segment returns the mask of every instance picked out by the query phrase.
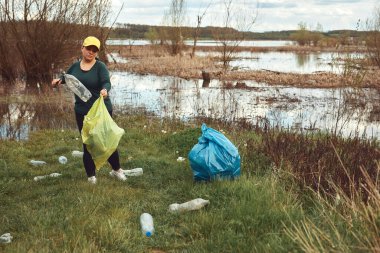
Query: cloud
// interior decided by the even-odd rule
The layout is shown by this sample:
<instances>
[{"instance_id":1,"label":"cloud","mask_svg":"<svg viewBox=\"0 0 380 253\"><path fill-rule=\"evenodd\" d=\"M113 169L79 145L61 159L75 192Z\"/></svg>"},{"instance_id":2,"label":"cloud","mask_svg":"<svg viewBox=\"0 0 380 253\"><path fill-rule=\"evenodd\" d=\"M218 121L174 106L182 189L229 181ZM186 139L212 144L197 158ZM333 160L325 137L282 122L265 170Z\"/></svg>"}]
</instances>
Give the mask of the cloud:
<instances>
[{"instance_id":1,"label":"cloud","mask_svg":"<svg viewBox=\"0 0 380 253\"><path fill-rule=\"evenodd\" d=\"M263 3L259 3L258 8L259 6L259 9L263 8L264 9L268 9L285 8L293 8L297 7L297 3L281 3L265 2Z\"/></svg>"},{"instance_id":2,"label":"cloud","mask_svg":"<svg viewBox=\"0 0 380 253\"><path fill-rule=\"evenodd\" d=\"M363 4L367 4L365 3L369 1L357 0L314 0L313 2L317 5L330 5L341 4L345 4L358 3L363 2Z\"/></svg>"},{"instance_id":3,"label":"cloud","mask_svg":"<svg viewBox=\"0 0 380 253\"><path fill-rule=\"evenodd\" d=\"M253 13L257 10L258 18L254 28L255 31L272 31L296 29L299 22L305 22L310 26L314 27L319 23L322 25L325 31L339 29L355 29L358 19L365 20L370 17L375 6L379 5L379 0L304 0L300 1L278 0L233 0L233 3L244 11L248 11ZM169 8L171 0L112 0L113 8L120 7L124 1L125 5L120 16L117 21L121 23L156 25L160 25L162 21L164 14ZM187 13L188 19L188 25L196 26L196 17L205 10L207 6L211 3L202 22L202 26L215 25L219 25L218 20L225 11L224 0L186 0ZM238 5L244 3L244 5Z\"/></svg>"}]
</instances>

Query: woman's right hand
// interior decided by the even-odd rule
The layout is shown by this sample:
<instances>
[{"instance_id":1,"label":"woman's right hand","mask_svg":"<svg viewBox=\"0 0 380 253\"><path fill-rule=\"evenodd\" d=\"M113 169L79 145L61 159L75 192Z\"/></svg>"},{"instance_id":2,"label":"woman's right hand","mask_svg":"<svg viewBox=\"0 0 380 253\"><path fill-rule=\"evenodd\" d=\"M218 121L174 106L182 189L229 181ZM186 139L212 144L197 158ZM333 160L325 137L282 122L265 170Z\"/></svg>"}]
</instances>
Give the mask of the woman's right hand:
<instances>
[{"instance_id":1,"label":"woman's right hand","mask_svg":"<svg viewBox=\"0 0 380 253\"><path fill-rule=\"evenodd\" d=\"M51 83L53 87L57 86L61 84L62 80L58 78L59 79L53 79Z\"/></svg>"}]
</instances>

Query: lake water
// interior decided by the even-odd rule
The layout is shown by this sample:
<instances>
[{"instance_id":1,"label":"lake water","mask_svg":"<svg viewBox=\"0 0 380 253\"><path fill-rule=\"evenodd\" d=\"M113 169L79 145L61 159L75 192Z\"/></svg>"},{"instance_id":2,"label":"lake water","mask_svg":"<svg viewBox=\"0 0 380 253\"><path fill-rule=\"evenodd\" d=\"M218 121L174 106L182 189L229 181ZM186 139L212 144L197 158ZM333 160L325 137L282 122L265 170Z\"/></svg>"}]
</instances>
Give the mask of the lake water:
<instances>
[{"instance_id":1,"label":"lake water","mask_svg":"<svg viewBox=\"0 0 380 253\"><path fill-rule=\"evenodd\" d=\"M357 54L318 52L301 53L297 52L254 52L245 51L241 52L233 53L233 59L230 63L230 66L234 68L246 70L266 70L282 72L308 74L316 72L326 72L341 73L343 67L343 63L342 59L349 58L360 58L364 57L364 54ZM295 43L293 41L283 40L254 40L252 41L242 41L239 46L248 47L277 47L291 45ZM147 40L136 40L121 39L117 40L108 40L106 44L113 45L148 45L151 43ZM220 44L214 40L201 40L196 44L200 46L216 46ZM196 51L196 55L205 57L208 56L215 57L220 56L220 52L212 52ZM115 59L120 63L124 63L128 60L115 55L114 59ZM193 41L191 40L186 40L184 44L192 45Z\"/></svg>"},{"instance_id":2,"label":"lake water","mask_svg":"<svg viewBox=\"0 0 380 253\"><path fill-rule=\"evenodd\" d=\"M329 131L346 137L357 135L367 138L380 138L380 98L379 91L372 89L363 89L357 90L346 88L332 88L326 89L298 88L286 86L274 86L247 81L248 89L221 89L222 83L213 80L208 87L203 87L203 80L188 80L172 77L162 77L151 75L140 75L123 72L112 72L112 88L110 95L114 105L116 114L124 114L136 110L150 112L159 117L169 117L189 121L197 117L207 117L230 122L244 120L253 124L265 121L271 125L305 131ZM59 93L63 102L68 100L69 106L62 103L44 105L39 103L30 103L20 98L22 102L0 103L1 113L0 138L27 139L31 130L45 128L75 128L75 124L72 119L72 94L62 89Z\"/></svg>"},{"instance_id":3,"label":"lake water","mask_svg":"<svg viewBox=\"0 0 380 253\"><path fill-rule=\"evenodd\" d=\"M349 57L355 57L357 58L365 56L362 54L350 54L344 53L340 54L336 53L305 53L283 52L250 52L244 51L233 54L233 59L230 63L230 67L242 70L265 70L281 72L308 74L318 72L326 72L341 73L343 67L343 63L342 59ZM116 53L112 53L112 58L109 58L110 61L115 61L119 63L127 63L128 59L122 57ZM221 55L217 52L210 52L196 51L196 55L202 57L210 56L211 57L216 57Z\"/></svg>"},{"instance_id":4,"label":"lake water","mask_svg":"<svg viewBox=\"0 0 380 253\"><path fill-rule=\"evenodd\" d=\"M265 119L273 126L277 126L308 131L322 130L336 133L343 136L364 135L370 138L380 138L380 119L377 115L380 108L380 96L378 91L370 89L357 90L345 88L324 89L298 88L283 86L271 86L247 81L248 89L221 89L222 84L217 81L211 82L209 87L202 87L202 80L187 80L170 77L160 77L148 75L141 76L129 73L115 72L113 76L113 88L111 92L113 103L119 107L121 113L126 108L142 108L160 117L172 117L181 119L186 121L196 117L208 117L221 120L232 121L243 119L253 124Z\"/></svg>"},{"instance_id":5,"label":"lake water","mask_svg":"<svg viewBox=\"0 0 380 253\"><path fill-rule=\"evenodd\" d=\"M339 73L342 68L342 63L341 59L352 57L351 54L343 53L345 54L329 53L305 53L283 52L244 52L233 53L234 59L230 62L230 66L233 67L244 70L266 70L291 73L300 73L304 74L318 72L330 72ZM199 51L195 53L199 56L210 56L215 57L220 54L217 52L201 52ZM359 54L355 54L354 57L363 57Z\"/></svg>"}]
</instances>

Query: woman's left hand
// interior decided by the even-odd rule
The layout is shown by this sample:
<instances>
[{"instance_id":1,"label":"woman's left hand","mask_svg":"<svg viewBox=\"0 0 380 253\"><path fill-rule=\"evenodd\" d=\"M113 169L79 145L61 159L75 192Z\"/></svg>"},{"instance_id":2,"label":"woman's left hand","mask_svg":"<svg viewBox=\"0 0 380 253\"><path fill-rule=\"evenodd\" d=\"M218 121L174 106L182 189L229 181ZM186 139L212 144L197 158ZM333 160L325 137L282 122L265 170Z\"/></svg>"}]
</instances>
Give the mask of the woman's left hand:
<instances>
[{"instance_id":1,"label":"woman's left hand","mask_svg":"<svg viewBox=\"0 0 380 253\"><path fill-rule=\"evenodd\" d=\"M102 89L100 92L100 95L104 98L106 98L108 95L108 93L106 89Z\"/></svg>"}]
</instances>

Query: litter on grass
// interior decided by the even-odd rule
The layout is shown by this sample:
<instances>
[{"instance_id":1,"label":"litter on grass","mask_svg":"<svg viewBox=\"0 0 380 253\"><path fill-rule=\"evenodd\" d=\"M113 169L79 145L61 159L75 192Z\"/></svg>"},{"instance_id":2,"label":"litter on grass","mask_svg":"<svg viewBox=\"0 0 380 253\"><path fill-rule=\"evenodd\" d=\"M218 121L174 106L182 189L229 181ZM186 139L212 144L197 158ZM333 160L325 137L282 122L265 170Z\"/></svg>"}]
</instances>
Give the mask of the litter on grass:
<instances>
[{"instance_id":1,"label":"litter on grass","mask_svg":"<svg viewBox=\"0 0 380 253\"><path fill-rule=\"evenodd\" d=\"M127 170L123 170L123 173L127 176L139 176L143 175L143 169L141 168L133 168L135 169Z\"/></svg>"},{"instance_id":2,"label":"litter on grass","mask_svg":"<svg viewBox=\"0 0 380 253\"><path fill-rule=\"evenodd\" d=\"M34 181L38 181L49 177L58 177L62 175L63 174L57 173L52 173L48 175L38 176L34 177Z\"/></svg>"},{"instance_id":3,"label":"litter on grass","mask_svg":"<svg viewBox=\"0 0 380 253\"><path fill-rule=\"evenodd\" d=\"M13 237L12 237L10 233L6 233L0 236L0 243L4 243L5 244L10 243Z\"/></svg>"},{"instance_id":4,"label":"litter on grass","mask_svg":"<svg viewBox=\"0 0 380 253\"><path fill-rule=\"evenodd\" d=\"M81 151L75 150L73 151L72 152L72 156L75 157L83 157L83 152Z\"/></svg>"},{"instance_id":5,"label":"litter on grass","mask_svg":"<svg viewBox=\"0 0 380 253\"><path fill-rule=\"evenodd\" d=\"M188 211L198 210L209 204L210 202L209 200L205 200L201 198L197 198L192 200L181 204L175 203L169 205L169 211L173 213Z\"/></svg>"},{"instance_id":6,"label":"litter on grass","mask_svg":"<svg viewBox=\"0 0 380 253\"><path fill-rule=\"evenodd\" d=\"M178 157L177 160L177 162L181 162L185 161L185 158L183 157Z\"/></svg>"},{"instance_id":7,"label":"litter on grass","mask_svg":"<svg viewBox=\"0 0 380 253\"><path fill-rule=\"evenodd\" d=\"M68 160L67 159L65 156L60 156L58 159L59 163L64 164L66 164Z\"/></svg>"},{"instance_id":8,"label":"litter on grass","mask_svg":"<svg viewBox=\"0 0 380 253\"><path fill-rule=\"evenodd\" d=\"M44 165L47 163L44 161L34 160L30 160L30 163L35 166L39 166Z\"/></svg>"}]
</instances>

